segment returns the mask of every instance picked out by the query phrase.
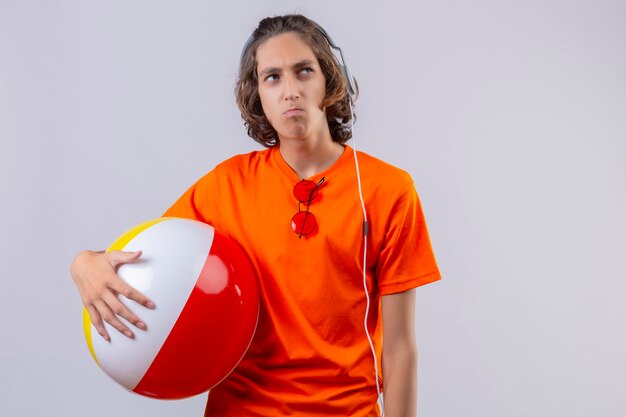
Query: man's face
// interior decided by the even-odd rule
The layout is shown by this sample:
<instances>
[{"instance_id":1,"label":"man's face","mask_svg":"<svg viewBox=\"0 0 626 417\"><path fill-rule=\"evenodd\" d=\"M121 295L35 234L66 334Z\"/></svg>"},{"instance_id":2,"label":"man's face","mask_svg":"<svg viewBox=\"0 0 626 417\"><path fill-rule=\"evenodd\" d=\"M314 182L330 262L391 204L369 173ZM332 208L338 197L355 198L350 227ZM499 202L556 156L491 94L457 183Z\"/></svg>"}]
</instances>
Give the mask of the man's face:
<instances>
[{"instance_id":1,"label":"man's face","mask_svg":"<svg viewBox=\"0 0 626 417\"><path fill-rule=\"evenodd\" d=\"M296 33L288 32L271 38L260 45L257 50L256 56L257 60L258 90L263 110L270 123L277 132L280 140L299 139L318 134L324 129L328 130L328 126L325 113L320 107L326 93L325 88L325 79L317 59L312 50Z\"/></svg>"}]
</instances>

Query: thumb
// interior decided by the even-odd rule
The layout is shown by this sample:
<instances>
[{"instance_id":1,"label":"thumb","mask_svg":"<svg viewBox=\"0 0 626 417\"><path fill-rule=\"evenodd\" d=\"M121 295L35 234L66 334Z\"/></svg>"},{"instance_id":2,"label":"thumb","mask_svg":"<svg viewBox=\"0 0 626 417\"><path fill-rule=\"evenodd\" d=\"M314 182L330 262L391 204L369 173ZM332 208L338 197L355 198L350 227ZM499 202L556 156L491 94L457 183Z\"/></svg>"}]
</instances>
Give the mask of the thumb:
<instances>
[{"instance_id":1,"label":"thumb","mask_svg":"<svg viewBox=\"0 0 626 417\"><path fill-rule=\"evenodd\" d=\"M142 254L142 250L132 252L128 252L120 251L116 250L116 251L109 252L109 258L111 263L114 267L121 264L134 262L139 259Z\"/></svg>"}]
</instances>

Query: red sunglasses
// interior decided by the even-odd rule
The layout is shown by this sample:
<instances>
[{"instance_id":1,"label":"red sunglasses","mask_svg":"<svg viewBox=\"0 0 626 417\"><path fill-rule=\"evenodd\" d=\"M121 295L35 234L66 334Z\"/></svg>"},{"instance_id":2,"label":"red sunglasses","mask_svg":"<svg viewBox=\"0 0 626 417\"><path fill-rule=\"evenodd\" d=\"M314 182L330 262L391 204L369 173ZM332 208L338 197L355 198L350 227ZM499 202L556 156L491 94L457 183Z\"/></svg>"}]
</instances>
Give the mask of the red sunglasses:
<instances>
[{"instance_id":1,"label":"red sunglasses","mask_svg":"<svg viewBox=\"0 0 626 417\"><path fill-rule=\"evenodd\" d=\"M317 197L319 188L325 180L323 176L318 183L308 180L303 180L299 182L294 186L293 193L294 197L298 200L298 211L292 218L291 222L292 228L299 238L311 234L316 229L317 223L314 215L309 210L310 203ZM302 212L301 207L302 204L306 204L306 210Z\"/></svg>"}]
</instances>

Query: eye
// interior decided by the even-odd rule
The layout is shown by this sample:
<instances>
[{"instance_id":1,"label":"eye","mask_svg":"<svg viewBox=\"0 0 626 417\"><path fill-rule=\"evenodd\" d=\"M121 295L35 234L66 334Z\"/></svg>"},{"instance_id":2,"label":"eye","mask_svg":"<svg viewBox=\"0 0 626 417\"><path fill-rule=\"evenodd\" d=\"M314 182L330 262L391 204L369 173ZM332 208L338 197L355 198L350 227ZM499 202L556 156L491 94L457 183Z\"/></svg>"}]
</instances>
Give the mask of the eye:
<instances>
[{"instance_id":1,"label":"eye","mask_svg":"<svg viewBox=\"0 0 626 417\"><path fill-rule=\"evenodd\" d=\"M298 72L306 74L313 72L313 69L309 67L305 67L303 68Z\"/></svg>"},{"instance_id":2,"label":"eye","mask_svg":"<svg viewBox=\"0 0 626 417\"><path fill-rule=\"evenodd\" d=\"M264 81L274 81L278 79L278 75L276 74L270 74L264 78Z\"/></svg>"}]
</instances>

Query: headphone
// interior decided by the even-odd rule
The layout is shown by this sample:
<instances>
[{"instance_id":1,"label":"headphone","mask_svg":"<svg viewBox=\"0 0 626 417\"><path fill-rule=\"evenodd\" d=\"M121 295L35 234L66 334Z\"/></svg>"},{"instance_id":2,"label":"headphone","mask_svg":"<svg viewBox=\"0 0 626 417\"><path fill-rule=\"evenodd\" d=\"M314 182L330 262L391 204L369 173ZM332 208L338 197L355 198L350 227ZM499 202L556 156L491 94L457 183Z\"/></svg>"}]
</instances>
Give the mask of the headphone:
<instances>
[{"instance_id":1,"label":"headphone","mask_svg":"<svg viewBox=\"0 0 626 417\"><path fill-rule=\"evenodd\" d=\"M366 308L364 318L364 328L373 356L377 394L377 402L381 413L381 417L385 417L383 396L380 389L378 368L376 352L371 338L367 329L368 316L370 305L369 291L367 285L366 264L367 266L367 243L368 227L367 214L362 193L361 180L356 147L356 141L353 133L352 137L353 143L353 149L357 179L359 196L363 215L363 266L362 271L363 283L366 300ZM353 102L356 97L357 91L356 82L353 76L352 76L346 63L341 49L334 42L323 27L309 19L325 38L331 49L335 51L334 55L341 69L346 82L346 87L351 115L350 124L350 128L353 132L354 113L353 110ZM242 50L240 58L240 68L242 68L244 58L250 46L254 40L254 32L247 40Z\"/></svg>"}]
</instances>

